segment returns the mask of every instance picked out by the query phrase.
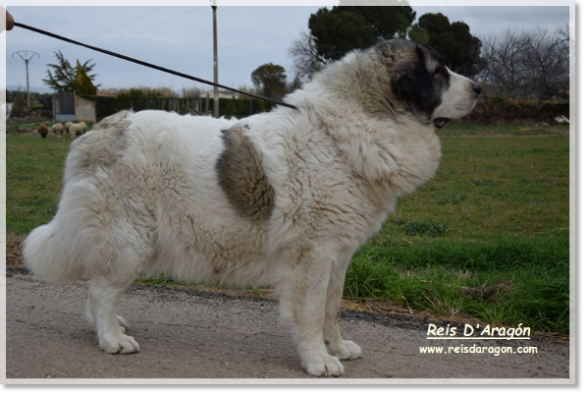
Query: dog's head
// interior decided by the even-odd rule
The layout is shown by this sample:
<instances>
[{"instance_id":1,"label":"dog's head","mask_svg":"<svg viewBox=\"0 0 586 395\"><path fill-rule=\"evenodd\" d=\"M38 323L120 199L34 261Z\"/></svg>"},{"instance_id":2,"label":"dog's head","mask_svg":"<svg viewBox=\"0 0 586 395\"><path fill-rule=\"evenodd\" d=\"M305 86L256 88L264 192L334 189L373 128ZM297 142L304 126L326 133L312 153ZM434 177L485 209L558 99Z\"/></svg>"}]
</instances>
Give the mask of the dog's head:
<instances>
[{"instance_id":1,"label":"dog's head","mask_svg":"<svg viewBox=\"0 0 586 395\"><path fill-rule=\"evenodd\" d=\"M383 89L384 105L397 115L408 115L413 117L421 123L434 126L436 130L441 129L450 120L462 117L472 110L481 90L480 86L473 81L449 70L441 56L432 48L427 45L407 40L396 39L382 42L369 49L371 59L383 62L388 79L388 85Z\"/></svg>"}]
</instances>

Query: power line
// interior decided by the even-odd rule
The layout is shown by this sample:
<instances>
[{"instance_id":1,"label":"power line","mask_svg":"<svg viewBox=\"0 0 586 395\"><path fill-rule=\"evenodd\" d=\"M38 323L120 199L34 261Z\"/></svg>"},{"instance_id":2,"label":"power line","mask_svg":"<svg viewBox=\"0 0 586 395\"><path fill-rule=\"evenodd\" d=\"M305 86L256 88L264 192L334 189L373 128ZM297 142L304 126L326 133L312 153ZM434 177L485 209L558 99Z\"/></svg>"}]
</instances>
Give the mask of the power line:
<instances>
[{"instance_id":1,"label":"power line","mask_svg":"<svg viewBox=\"0 0 586 395\"><path fill-rule=\"evenodd\" d=\"M168 7L166 6L161 6L154 9L149 10L144 13L140 14L129 19L105 30L104 32L100 33L95 37L99 37L102 34L108 32L112 32L110 31L121 29L119 28L125 27L145 18L155 14L161 11L166 8Z\"/></svg>"},{"instance_id":2,"label":"power line","mask_svg":"<svg viewBox=\"0 0 586 395\"><path fill-rule=\"evenodd\" d=\"M36 54L38 58L41 58L39 54L33 51L27 50L22 50L14 53L12 54L13 58L15 53L16 54L25 62L26 70L27 92L27 110L30 115L30 99L29 78L28 67L29 61L33 59ZM29 57L28 53L32 53ZM23 55L24 52L24 57Z\"/></svg>"},{"instance_id":3,"label":"power line","mask_svg":"<svg viewBox=\"0 0 586 395\"><path fill-rule=\"evenodd\" d=\"M116 30L134 23L147 17L149 17L159 12L168 7L169 6L163 6L150 10L146 11L146 12L133 17L128 20L114 26L114 27L106 29L92 36L81 38L85 40L94 39L98 38L104 34L111 32L112 30ZM118 37L104 43L107 44L112 42L119 41L131 36L168 22L172 20L176 19L193 11L198 8L202 8L202 6L199 6L194 9L173 17L155 25L152 25L145 29L134 32L121 37ZM70 55L82 52L85 50L75 50L70 52L66 51L63 55ZM51 55L47 52L43 52L41 55L47 56ZM55 49L60 51L60 48ZM53 53L56 51L50 51Z\"/></svg>"},{"instance_id":4,"label":"power line","mask_svg":"<svg viewBox=\"0 0 586 395\"><path fill-rule=\"evenodd\" d=\"M130 35L110 41L110 42L115 41L117 41L121 39L124 39L135 34L137 34L158 26L181 17L199 9L202 8L202 5L191 10L169 19L162 22L158 24L150 26L147 28L130 34Z\"/></svg>"}]
</instances>

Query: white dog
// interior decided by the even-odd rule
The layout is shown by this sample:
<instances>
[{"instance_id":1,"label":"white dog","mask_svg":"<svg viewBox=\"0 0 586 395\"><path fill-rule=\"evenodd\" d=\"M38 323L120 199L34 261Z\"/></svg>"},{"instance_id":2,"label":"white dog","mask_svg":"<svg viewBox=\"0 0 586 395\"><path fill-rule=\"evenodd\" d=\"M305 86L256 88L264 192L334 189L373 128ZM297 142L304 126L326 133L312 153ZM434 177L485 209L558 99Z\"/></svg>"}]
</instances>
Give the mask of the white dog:
<instances>
[{"instance_id":1,"label":"white dog","mask_svg":"<svg viewBox=\"0 0 586 395\"><path fill-rule=\"evenodd\" d=\"M280 319L292 332L304 370L313 375L339 376L345 372L340 360L360 358L361 347L341 337L338 321L346 269L355 250L382 225L398 197L411 192L435 174L440 158L440 142L435 132L453 118L462 117L472 109L481 88L471 80L447 70L440 56L430 47L404 40L391 40L362 51L353 52L316 75L312 81L285 99L299 109L281 108L242 120L186 116L156 111L122 112L105 119L73 143L65 167L64 187L57 215L50 223L34 230L24 242L24 262L34 273L50 281L63 282L83 277L90 278L87 317L96 330L100 348L108 353L138 353L140 345L126 333L127 324L115 311L123 291L139 276L166 274L189 281L220 280L230 283L272 284L280 298Z\"/></svg>"}]
</instances>

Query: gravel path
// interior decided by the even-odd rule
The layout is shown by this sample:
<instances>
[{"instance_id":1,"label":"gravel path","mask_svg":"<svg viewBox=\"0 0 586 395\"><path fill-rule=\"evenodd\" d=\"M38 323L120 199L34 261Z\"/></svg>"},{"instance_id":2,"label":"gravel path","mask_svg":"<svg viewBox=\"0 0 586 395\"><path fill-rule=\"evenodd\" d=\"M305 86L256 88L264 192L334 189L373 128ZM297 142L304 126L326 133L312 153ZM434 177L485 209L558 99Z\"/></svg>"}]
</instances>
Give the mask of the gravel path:
<instances>
[{"instance_id":1,"label":"gravel path","mask_svg":"<svg viewBox=\"0 0 586 395\"><path fill-rule=\"evenodd\" d=\"M99 350L94 332L84 318L87 288L84 282L67 285L53 285L38 281L29 275L16 273L6 279L6 383L21 383L24 378L53 379L93 378L162 379L227 378L250 379L268 378L313 380L301 368L293 343L284 328L277 324L277 302L271 300L234 296L170 287L134 284L123 295L118 311L130 324L130 333L140 343L141 353L127 355L107 355ZM343 310L341 318L341 328L344 336L363 347L363 358L353 361L343 361L346 375L334 381L369 378L391 383L410 378L559 378L561 383L570 383L569 344L531 336L532 340L491 340L475 341L476 345L488 346L537 347L539 354L480 354L462 353L422 354L419 347L436 346L471 346L472 340L426 340L429 321L418 318Z\"/></svg>"}]
</instances>

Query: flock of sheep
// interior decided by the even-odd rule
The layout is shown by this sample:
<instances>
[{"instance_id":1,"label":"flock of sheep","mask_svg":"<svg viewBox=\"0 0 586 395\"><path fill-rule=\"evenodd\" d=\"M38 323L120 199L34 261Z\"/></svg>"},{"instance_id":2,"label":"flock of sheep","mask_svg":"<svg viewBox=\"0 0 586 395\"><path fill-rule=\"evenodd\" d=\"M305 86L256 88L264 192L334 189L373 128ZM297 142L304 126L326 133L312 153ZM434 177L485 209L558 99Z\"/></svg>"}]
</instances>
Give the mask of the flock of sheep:
<instances>
[{"instance_id":1,"label":"flock of sheep","mask_svg":"<svg viewBox=\"0 0 586 395\"><path fill-rule=\"evenodd\" d=\"M44 138L50 133L54 135L55 137L60 138L64 133L69 135L72 139L83 134L87 131L87 126L85 122L74 123L72 122L66 122L64 126L62 123L55 123L52 127L48 127L44 124L42 124L37 128L37 132Z\"/></svg>"}]
</instances>

